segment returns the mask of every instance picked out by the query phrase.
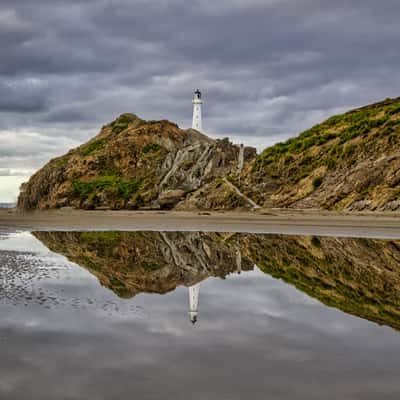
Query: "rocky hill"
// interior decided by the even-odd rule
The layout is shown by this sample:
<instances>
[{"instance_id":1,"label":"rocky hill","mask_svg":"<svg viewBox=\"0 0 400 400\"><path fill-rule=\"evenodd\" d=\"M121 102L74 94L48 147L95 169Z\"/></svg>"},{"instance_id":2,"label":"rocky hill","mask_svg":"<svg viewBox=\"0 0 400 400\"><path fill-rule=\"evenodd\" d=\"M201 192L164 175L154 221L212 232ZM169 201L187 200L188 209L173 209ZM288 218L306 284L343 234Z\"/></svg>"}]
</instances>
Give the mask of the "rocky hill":
<instances>
[{"instance_id":1,"label":"rocky hill","mask_svg":"<svg viewBox=\"0 0 400 400\"><path fill-rule=\"evenodd\" d=\"M209 183L238 172L239 146L231 144L228 139L214 140L192 129L183 130L169 121L145 121L132 114L123 114L113 122L103 127L99 134L87 143L70 151L65 155L52 160L35 174L23 188L18 200L18 207L24 209L42 209L69 206L77 208L90 209L103 207L115 209L161 208L169 209L174 207L190 193ZM256 149L244 148L244 159L246 163L256 156ZM233 190L228 184L222 184L225 195L229 197ZM234 207L243 205L237 202L225 207Z\"/></svg>"},{"instance_id":2,"label":"rocky hill","mask_svg":"<svg viewBox=\"0 0 400 400\"><path fill-rule=\"evenodd\" d=\"M266 149L243 171L239 185L241 190L259 204L265 207L288 207L302 209L312 208L317 209L360 211L361 210L374 210L387 211L400 210L400 98L387 100L348 112L342 115L334 116L294 138Z\"/></svg>"},{"instance_id":3,"label":"rocky hill","mask_svg":"<svg viewBox=\"0 0 400 400\"><path fill-rule=\"evenodd\" d=\"M169 121L145 121L132 114L125 114L103 128L95 138L65 155L52 160L34 175L24 187L17 204L22 209L42 209L69 206L86 209L103 208L121 209L156 208L186 210L208 210L239 209L261 207L358 211L367 210L390 211L400 210L400 98L387 100L332 117L284 143L279 143L265 150L257 156L254 148L244 147L244 165L240 170L240 148L226 140L214 140L192 129L183 130Z\"/></svg>"}]
</instances>

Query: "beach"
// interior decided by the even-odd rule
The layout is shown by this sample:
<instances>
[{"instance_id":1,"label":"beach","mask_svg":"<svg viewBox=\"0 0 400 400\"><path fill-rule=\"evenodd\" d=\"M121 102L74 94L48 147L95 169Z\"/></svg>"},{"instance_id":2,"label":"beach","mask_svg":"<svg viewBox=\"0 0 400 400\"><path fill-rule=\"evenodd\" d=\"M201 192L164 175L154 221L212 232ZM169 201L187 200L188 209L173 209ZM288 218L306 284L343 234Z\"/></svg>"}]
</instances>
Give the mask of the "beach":
<instances>
[{"instance_id":1,"label":"beach","mask_svg":"<svg viewBox=\"0 0 400 400\"><path fill-rule=\"evenodd\" d=\"M22 212L14 210L0 209L0 229L6 230L53 231L83 231L87 230L98 231L116 230L131 231L184 231L264 233L330 236L379 238L386 239L400 239L400 213L354 213L350 214L327 212L289 210L261 210L257 212L203 212L149 211L110 211L57 210L28 212Z\"/></svg>"}]
</instances>

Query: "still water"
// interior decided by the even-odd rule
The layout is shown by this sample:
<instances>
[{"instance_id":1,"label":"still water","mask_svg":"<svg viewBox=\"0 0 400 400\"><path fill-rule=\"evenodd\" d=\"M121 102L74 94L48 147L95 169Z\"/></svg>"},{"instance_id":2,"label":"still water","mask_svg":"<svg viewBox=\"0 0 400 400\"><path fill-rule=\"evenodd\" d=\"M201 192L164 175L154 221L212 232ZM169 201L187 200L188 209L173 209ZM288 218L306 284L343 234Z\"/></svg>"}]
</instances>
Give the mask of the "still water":
<instances>
[{"instance_id":1,"label":"still water","mask_svg":"<svg viewBox=\"0 0 400 400\"><path fill-rule=\"evenodd\" d=\"M142 232L16 232L0 234L0 399L116 399L129 398L154 399L399 399L400 392L400 241L268 235Z\"/></svg>"}]
</instances>

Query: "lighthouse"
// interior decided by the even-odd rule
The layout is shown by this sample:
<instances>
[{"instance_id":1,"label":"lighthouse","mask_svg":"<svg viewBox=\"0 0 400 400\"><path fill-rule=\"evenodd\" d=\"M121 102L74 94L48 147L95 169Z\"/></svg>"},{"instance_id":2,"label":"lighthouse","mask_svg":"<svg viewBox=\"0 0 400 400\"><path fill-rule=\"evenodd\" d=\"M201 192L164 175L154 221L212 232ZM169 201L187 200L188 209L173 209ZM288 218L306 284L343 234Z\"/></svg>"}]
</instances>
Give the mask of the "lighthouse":
<instances>
[{"instance_id":1,"label":"lighthouse","mask_svg":"<svg viewBox=\"0 0 400 400\"><path fill-rule=\"evenodd\" d=\"M198 314L198 307L199 293L200 285L199 283L189 287L189 313L190 321L194 324L196 323Z\"/></svg>"},{"instance_id":2,"label":"lighthouse","mask_svg":"<svg viewBox=\"0 0 400 400\"><path fill-rule=\"evenodd\" d=\"M201 109L202 103L202 94L198 88L194 93L194 96L192 101L193 107L192 129L194 129L201 132L202 130L202 113Z\"/></svg>"}]
</instances>

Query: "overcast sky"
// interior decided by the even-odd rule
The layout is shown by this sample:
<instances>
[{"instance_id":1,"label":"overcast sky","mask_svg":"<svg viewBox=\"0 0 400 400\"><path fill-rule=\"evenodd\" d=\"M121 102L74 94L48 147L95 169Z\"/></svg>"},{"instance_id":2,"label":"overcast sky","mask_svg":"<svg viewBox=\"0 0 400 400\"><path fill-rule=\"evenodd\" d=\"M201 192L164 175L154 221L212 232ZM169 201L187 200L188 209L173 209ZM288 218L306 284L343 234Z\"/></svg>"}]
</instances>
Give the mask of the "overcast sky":
<instances>
[{"instance_id":1,"label":"overcast sky","mask_svg":"<svg viewBox=\"0 0 400 400\"><path fill-rule=\"evenodd\" d=\"M201 88L204 94L203 129L212 137L230 137L233 141L255 146L259 149L292 136L333 114L388 97L397 97L400 92L400 82L397 78L400 58L399 46L400 34L400 0L190 0L114 0L0 0L0 177L0 202L15 197L17 182L50 159L85 141L98 132L99 128L123 112L133 112L145 119L169 119L186 128L191 124L191 100L193 88ZM18 176L13 189L4 190L5 175Z\"/></svg>"}]
</instances>

